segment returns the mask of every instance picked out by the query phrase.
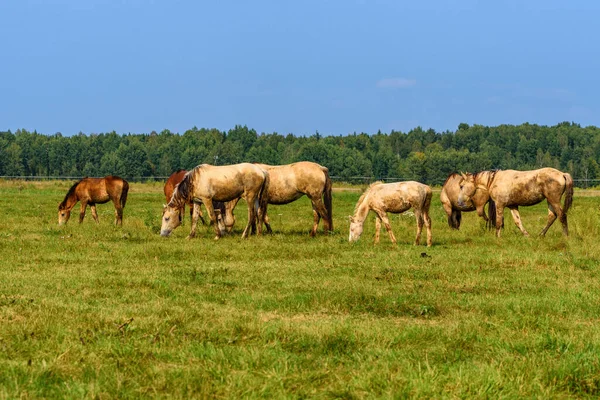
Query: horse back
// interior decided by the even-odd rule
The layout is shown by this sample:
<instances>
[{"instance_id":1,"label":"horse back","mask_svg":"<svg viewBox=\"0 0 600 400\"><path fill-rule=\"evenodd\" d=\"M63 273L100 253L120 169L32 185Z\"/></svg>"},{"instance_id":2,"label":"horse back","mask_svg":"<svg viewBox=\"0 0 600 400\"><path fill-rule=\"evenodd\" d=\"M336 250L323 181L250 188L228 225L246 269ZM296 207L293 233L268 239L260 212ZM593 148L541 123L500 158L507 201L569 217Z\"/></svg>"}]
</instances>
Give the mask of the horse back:
<instances>
[{"instance_id":1,"label":"horse back","mask_svg":"<svg viewBox=\"0 0 600 400\"><path fill-rule=\"evenodd\" d=\"M200 198L202 197L211 198L218 201L229 201L240 197L245 193L255 191L259 191L264 183L266 171L253 164L245 163L225 166L217 166L203 165L195 172L194 183L194 197Z\"/></svg>"},{"instance_id":2,"label":"horse back","mask_svg":"<svg viewBox=\"0 0 600 400\"><path fill-rule=\"evenodd\" d=\"M553 168L543 168L541 169L526 171L520 171L510 170L498 171L490 188L490 193L494 201L499 204L519 206L518 205L528 206L537 204L556 193L560 196L564 190L564 182L563 173Z\"/></svg>"}]
</instances>

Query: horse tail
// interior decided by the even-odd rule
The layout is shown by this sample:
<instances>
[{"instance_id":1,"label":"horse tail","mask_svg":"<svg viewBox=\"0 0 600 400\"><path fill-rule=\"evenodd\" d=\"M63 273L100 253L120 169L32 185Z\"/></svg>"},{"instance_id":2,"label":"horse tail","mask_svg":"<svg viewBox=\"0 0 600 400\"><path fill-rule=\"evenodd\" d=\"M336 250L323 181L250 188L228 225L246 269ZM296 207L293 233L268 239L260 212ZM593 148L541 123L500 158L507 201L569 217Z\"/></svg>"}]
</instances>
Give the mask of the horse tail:
<instances>
[{"instance_id":1,"label":"horse tail","mask_svg":"<svg viewBox=\"0 0 600 400\"><path fill-rule=\"evenodd\" d=\"M459 230L458 229L460 228L462 217L462 213L460 210L452 209L451 215L448 218L448 223L450 227L450 228Z\"/></svg>"},{"instance_id":2,"label":"horse tail","mask_svg":"<svg viewBox=\"0 0 600 400\"><path fill-rule=\"evenodd\" d=\"M488 205L488 220L486 223L487 228L491 230L496 228L496 206L494 201L490 198Z\"/></svg>"},{"instance_id":3,"label":"horse tail","mask_svg":"<svg viewBox=\"0 0 600 400\"><path fill-rule=\"evenodd\" d=\"M327 222L329 231L332 232L333 230L332 202L332 182L326 167L322 167L323 172L325 176L325 185L323 195L323 199L324 203L327 213Z\"/></svg>"},{"instance_id":4,"label":"horse tail","mask_svg":"<svg viewBox=\"0 0 600 400\"><path fill-rule=\"evenodd\" d=\"M573 180L570 174L568 173L564 173L564 177L566 182L566 191L565 189L566 194L563 207L563 212L566 214L568 210L571 206L573 201L573 195L574 191L573 186Z\"/></svg>"},{"instance_id":5,"label":"horse tail","mask_svg":"<svg viewBox=\"0 0 600 400\"><path fill-rule=\"evenodd\" d=\"M421 208L424 213L428 213L430 208L432 197L432 192L431 188L428 186L426 188L426 193L422 202L421 207Z\"/></svg>"},{"instance_id":6,"label":"horse tail","mask_svg":"<svg viewBox=\"0 0 600 400\"><path fill-rule=\"evenodd\" d=\"M120 197L119 199L121 207L124 208L126 204L129 187L129 185L127 181L125 180L123 180L123 184Z\"/></svg>"},{"instance_id":7,"label":"horse tail","mask_svg":"<svg viewBox=\"0 0 600 400\"><path fill-rule=\"evenodd\" d=\"M264 174L264 179L263 183L259 192L258 203L259 211L263 220L265 218L267 211L269 197L268 194L268 190L270 183L270 177L268 172L263 170ZM261 221L258 221L259 225L263 223L262 219Z\"/></svg>"}]
</instances>

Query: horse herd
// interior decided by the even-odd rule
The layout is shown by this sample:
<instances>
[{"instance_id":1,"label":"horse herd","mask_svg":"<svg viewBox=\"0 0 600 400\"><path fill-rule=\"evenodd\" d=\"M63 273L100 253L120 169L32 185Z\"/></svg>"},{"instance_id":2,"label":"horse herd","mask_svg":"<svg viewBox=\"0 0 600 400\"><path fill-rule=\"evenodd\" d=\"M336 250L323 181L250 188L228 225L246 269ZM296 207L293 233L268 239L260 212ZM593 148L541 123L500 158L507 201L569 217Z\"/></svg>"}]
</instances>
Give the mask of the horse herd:
<instances>
[{"instance_id":1,"label":"horse herd","mask_svg":"<svg viewBox=\"0 0 600 400\"><path fill-rule=\"evenodd\" d=\"M190 171L180 170L172 174L165 184L164 191L167 202L163 209L161 236L167 236L182 223L185 206L189 204L192 223L189 237L195 237L198 219L205 223L200 207L203 203L217 239L231 231L235 223L234 209L242 197L247 203L248 220L241 237L246 238L250 233L262 233L263 223L268 233L272 232L267 212L267 204L278 205L290 203L305 195L311 200L314 218L310 235L315 236L321 218L326 232L333 232L332 203L332 184L327 168L312 162L303 161L287 165L276 166L246 163L223 166L200 164ZM503 212L508 207L517 226L524 235L529 235L521 221L518 207L537 204L546 199L548 204L548 222L539 235L544 235L557 218L562 223L563 234L568 235L567 213L573 201L573 181L570 175L552 168L544 168L530 171L498 170L461 174L453 173L444 182L440 197L450 228L459 229L463 212L476 211L499 236L504 223ZM432 193L431 187L418 182L411 181L392 183L374 182L362 193L350 218L349 242L359 240L368 213L372 210L376 216L375 242L379 241L380 227L383 222L392 242L397 243L386 213L401 213L412 208L417 222L415 245L419 245L423 225L427 232L427 247L432 245L431 220L429 215ZM121 225L129 187L126 181L116 175L103 178L85 178L75 183L69 190L58 208L58 224L66 224L76 203L80 201L79 223L83 221L87 205L91 207L93 219L98 222L96 205L112 201L115 207L115 224ZM489 216L484 212L487 203ZM564 194L564 204L559 203Z\"/></svg>"}]
</instances>

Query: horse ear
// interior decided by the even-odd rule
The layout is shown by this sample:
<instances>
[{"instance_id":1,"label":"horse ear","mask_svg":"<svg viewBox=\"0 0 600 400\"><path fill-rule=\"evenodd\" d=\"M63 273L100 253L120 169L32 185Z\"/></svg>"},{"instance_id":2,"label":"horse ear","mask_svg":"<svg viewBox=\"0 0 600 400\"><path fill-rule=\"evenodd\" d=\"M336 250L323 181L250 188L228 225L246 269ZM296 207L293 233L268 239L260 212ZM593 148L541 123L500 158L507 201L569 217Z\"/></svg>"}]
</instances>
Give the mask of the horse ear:
<instances>
[{"instance_id":1,"label":"horse ear","mask_svg":"<svg viewBox=\"0 0 600 400\"><path fill-rule=\"evenodd\" d=\"M461 172L461 176L463 180L467 180L468 179L467 175L463 172Z\"/></svg>"}]
</instances>

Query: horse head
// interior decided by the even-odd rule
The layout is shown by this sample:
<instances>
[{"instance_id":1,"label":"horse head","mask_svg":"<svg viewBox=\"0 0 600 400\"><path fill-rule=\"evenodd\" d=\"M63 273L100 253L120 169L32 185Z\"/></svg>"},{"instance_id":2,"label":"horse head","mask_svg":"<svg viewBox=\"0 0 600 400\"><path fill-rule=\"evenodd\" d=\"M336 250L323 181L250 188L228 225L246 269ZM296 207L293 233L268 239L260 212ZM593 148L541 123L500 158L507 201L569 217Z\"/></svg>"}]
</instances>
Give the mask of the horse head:
<instances>
[{"instance_id":1,"label":"horse head","mask_svg":"<svg viewBox=\"0 0 600 400\"><path fill-rule=\"evenodd\" d=\"M70 215L71 209L67 209L61 202L58 207L58 225L62 225L66 224L70 217Z\"/></svg>"},{"instance_id":2,"label":"horse head","mask_svg":"<svg viewBox=\"0 0 600 400\"><path fill-rule=\"evenodd\" d=\"M162 221L161 230L161 236L165 237L169 236L171 232L181 224L181 210L175 207L171 207L166 204L163 207Z\"/></svg>"},{"instance_id":3,"label":"horse head","mask_svg":"<svg viewBox=\"0 0 600 400\"><path fill-rule=\"evenodd\" d=\"M350 219L349 240L349 242L353 242L357 241L360 237L363 231L363 227L364 223L357 220L353 217L351 215Z\"/></svg>"},{"instance_id":4,"label":"horse head","mask_svg":"<svg viewBox=\"0 0 600 400\"><path fill-rule=\"evenodd\" d=\"M460 191L458 197L458 204L462 207L466 207L471 201L472 196L475 194L476 188L474 176L470 174L461 173L461 179L459 182Z\"/></svg>"}]
</instances>

